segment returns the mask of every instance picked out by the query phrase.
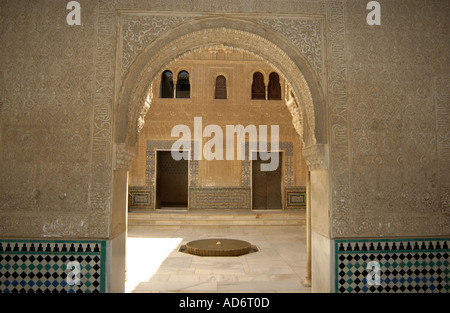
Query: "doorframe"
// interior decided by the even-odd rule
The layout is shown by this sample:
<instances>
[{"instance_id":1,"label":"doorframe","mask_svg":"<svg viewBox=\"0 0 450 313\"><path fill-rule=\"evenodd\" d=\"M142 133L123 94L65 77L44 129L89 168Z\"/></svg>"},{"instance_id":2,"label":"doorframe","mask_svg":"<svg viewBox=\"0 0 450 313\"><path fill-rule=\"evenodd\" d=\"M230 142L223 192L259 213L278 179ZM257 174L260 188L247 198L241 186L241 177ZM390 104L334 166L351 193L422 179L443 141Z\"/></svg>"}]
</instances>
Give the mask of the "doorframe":
<instances>
[{"instance_id":1,"label":"doorframe","mask_svg":"<svg viewBox=\"0 0 450 313\"><path fill-rule=\"evenodd\" d=\"M191 166L190 162L192 161L191 156L191 149L183 149L159 148L155 148L153 151L155 154L154 160L155 178L153 189L153 195L154 193L153 202L154 212L161 210L156 207L157 202L157 198L158 178L158 152L161 151L179 151L188 152L188 162L187 167L188 165L188 169L187 180L188 178L187 203L186 212L189 212L190 208L189 194L190 190L191 180L190 181L191 174L190 170Z\"/></svg>"}]
</instances>

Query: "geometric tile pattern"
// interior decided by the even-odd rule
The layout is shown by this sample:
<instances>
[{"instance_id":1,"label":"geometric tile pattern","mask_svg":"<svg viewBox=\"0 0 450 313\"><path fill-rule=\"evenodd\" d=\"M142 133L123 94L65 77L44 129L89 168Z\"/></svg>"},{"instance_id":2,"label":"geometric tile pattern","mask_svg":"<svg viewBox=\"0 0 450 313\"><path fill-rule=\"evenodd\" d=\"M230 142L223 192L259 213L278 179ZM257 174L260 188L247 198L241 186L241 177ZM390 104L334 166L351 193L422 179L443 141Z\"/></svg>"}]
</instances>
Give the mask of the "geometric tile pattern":
<instances>
[{"instance_id":1,"label":"geometric tile pattern","mask_svg":"<svg viewBox=\"0 0 450 313\"><path fill-rule=\"evenodd\" d=\"M129 208L136 208L153 209L153 197L152 199L153 191L153 187L133 186L129 186L128 189L128 202Z\"/></svg>"},{"instance_id":2,"label":"geometric tile pattern","mask_svg":"<svg viewBox=\"0 0 450 313\"><path fill-rule=\"evenodd\" d=\"M382 292L413 293L417 292L436 293L450 292L450 257L450 250L448 246L449 239L426 239L344 240L335 240L336 262L336 293L378 293Z\"/></svg>"},{"instance_id":3,"label":"geometric tile pattern","mask_svg":"<svg viewBox=\"0 0 450 313\"><path fill-rule=\"evenodd\" d=\"M295 208L305 208L306 206L306 187L288 187L290 188L285 188L285 200L286 208L290 209Z\"/></svg>"},{"instance_id":4,"label":"geometric tile pattern","mask_svg":"<svg viewBox=\"0 0 450 313\"><path fill-rule=\"evenodd\" d=\"M73 241L67 240L55 241L33 240L0 240L0 293L96 293L105 291L105 241Z\"/></svg>"}]
</instances>

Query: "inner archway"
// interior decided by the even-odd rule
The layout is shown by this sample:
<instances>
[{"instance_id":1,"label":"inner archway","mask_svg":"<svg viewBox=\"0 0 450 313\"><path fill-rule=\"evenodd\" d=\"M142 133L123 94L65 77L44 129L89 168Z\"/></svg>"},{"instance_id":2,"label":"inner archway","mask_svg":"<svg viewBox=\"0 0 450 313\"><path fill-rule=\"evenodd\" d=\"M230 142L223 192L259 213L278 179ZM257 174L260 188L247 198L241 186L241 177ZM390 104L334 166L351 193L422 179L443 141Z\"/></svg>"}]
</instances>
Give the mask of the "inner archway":
<instances>
[{"instance_id":1,"label":"inner archway","mask_svg":"<svg viewBox=\"0 0 450 313\"><path fill-rule=\"evenodd\" d=\"M303 140L303 146L309 149L305 156L308 164L320 164L325 158L323 145L326 145L326 110L321 87L318 79L303 56L284 38L267 30L263 31L250 23L224 18L212 18L192 22L174 29L163 35L152 43L138 55L126 74L118 94L117 110L115 132L115 139L117 146L132 153L135 148L139 130L142 126L143 117L151 104L151 96L148 91L155 78L160 76L166 67L174 61L193 51L223 46L227 48L241 50L259 57L269 63L291 86L291 98L286 103L292 116L292 122L297 132Z\"/></svg>"}]
</instances>

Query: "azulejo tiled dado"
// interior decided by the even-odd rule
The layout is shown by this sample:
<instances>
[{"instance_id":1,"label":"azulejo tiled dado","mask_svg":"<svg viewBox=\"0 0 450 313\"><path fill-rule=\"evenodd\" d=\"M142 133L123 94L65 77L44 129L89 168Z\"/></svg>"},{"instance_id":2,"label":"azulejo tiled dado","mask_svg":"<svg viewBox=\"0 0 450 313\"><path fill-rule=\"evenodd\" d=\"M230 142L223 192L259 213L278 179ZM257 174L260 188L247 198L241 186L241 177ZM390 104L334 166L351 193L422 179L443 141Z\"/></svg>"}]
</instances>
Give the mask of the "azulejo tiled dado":
<instances>
[{"instance_id":1,"label":"azulejo tiled dado","mask_svg":"<svg viewBox=\"0 0 450 313\"><path fill-rule=\"evenodd\" d=\"M448 245L450 238L428 239L411 239L355 240L336 240L335 244L336 258L336 274L335 285L337 293L364 293L397 292L401 293L416 292L422 292L433 293L450 291L450 250Z\"/></svg>"},{"instance_id":2,"label":"azulejo tiled dado","mask_svg":"<svg viewBox=\"0 0 450 313\"><path fill-rule=\"evenodd\" d=\"M106 241L40 240L0 240L0 293L86 293L105 292L105 269Z\"/></svg>"}]
</instances>

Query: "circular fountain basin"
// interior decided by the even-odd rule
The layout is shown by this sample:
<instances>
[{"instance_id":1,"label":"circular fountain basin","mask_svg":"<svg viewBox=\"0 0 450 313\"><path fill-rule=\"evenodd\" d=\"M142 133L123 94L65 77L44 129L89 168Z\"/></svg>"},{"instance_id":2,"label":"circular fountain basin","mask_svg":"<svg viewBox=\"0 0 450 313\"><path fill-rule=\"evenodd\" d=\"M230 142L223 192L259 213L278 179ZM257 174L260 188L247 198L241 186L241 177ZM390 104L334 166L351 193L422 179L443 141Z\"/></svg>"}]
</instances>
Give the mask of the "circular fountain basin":
<instances>
[{"instance_id":1,"label":"circular fountain basin","mask_svg":"<svg viewBox=\"0 0 450 313\"><path fill-rule=\"evenodd\" d=\"M186 249L188 253L200 256L238 256L246 254L250 252L251 248L251 244L245 241L233 239L221 239L206 239L191 241L186 244Z\"/></svg>"}]
</instances>

